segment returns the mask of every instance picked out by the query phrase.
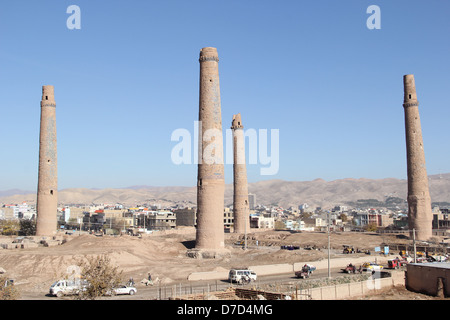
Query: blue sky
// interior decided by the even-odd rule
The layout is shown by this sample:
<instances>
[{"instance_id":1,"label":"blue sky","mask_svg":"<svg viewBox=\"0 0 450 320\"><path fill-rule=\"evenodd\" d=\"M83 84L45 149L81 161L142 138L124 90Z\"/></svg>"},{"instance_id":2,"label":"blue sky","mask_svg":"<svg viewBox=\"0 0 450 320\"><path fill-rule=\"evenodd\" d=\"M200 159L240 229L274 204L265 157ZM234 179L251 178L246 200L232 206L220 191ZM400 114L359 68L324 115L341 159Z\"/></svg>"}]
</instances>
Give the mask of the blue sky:
<instances>
[{"instance_id":1,"label":"blue sky","mask_svg":"<svg viewBox=\"0 0 450 320\"><path fill-rule=\"evenodd\" d=\"M397 0L294 1L234 0L95 1L75 0L30 1L18 0L2 3L0 10L0 92L1 96L0 157L0 190L19 189L36 190L37 180L40 105L42 85L54 85L57 110L59 188L115 188L136 185L173 185L192 186L196 184L197 165L175 165L171 159L171 151L177 143L170 140L173 130L184 128L193 133L194 121L198 120L199 50L210 46L218 48L223 130L229 128L233 114L240 112L246 129L279 129L279 169L277 175L265 176L260 175L261 164L248 165L248 182L272 179L299 180L357 178L406 178L406 159L403 110L403 74L415 74L428 174L450 173L449 129L450 55L450 2L438 0L425 1ZM368 5L378 5L381 10L381 29L369 30L366 25ZM66 25L69 5L79 5L81 12L81 30L69 30ZM225 165L226 183L232 183L232 165Z\"/></svg>"}]
</instances>

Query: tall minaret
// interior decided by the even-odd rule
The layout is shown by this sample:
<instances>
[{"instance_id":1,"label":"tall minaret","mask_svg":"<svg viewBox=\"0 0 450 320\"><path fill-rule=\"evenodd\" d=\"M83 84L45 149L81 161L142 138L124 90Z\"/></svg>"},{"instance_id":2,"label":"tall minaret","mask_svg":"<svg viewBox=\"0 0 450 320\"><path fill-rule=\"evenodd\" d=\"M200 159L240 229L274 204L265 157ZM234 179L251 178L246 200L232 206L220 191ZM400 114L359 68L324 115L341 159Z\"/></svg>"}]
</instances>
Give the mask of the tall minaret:
<instances>
[{"instance_id":1,"label":"tall minaret","mask_svg":"<svg viewBox=\"0 0 450 320\"><path fill-rule=\"evenodd\" d=\"M197 216L196 249L220 249L224 248L224 193L225 189L223 155L223 145L222 130L221 109L218 64L218 55L217 48L207 47L200 50L200 82L199 105L199 120L200 124L199 133L199 145L197 191Z\"/></svg>"},{"instance_id":2,"label":"tall minaret","mask_svg":"<svg viewBox=\"0 0 450 320\"><path fill-rule=\"evenodd\" d=\"M234 179L233 200L234 226L234 233L244 233L249 231L249 213L248 190L245 154L245 139L243 130L243 126L240 113L233 116L231 129L233 130L233 148L234 154L233 175Z\"/></svg>"},{"instance_id":3,"label":"tall minaret","mask_svg":"<svg viewBox=\"0 0 450 320\"><path fill-rule=\"evenodd\" d=\"M419 103L417 99L415 84L414 75L405 75L403 79L404 85L404 103L406 140L408 187L408 204L409 208L408 221L410 233L415 229L415 237L419 240L428 240L432 235L432 222L431 201L429 191L428 178L426 168L421 126L418 107Z\"/></svg>"},{"instance_id":4,"label":"tall minaret","mask_svg":"<svg viewBox=\"0 0 450 320\"><path fill-rule=\"evenodd\" d=\"M50 85L42 87L41 113L40 124L39 162L37 201L37 212L36 235L41 236L50 236L55 234L57 230L57 157L56 120L55 112L56 106L54 95L54 87Z\"/></svg>"}]
</instances>

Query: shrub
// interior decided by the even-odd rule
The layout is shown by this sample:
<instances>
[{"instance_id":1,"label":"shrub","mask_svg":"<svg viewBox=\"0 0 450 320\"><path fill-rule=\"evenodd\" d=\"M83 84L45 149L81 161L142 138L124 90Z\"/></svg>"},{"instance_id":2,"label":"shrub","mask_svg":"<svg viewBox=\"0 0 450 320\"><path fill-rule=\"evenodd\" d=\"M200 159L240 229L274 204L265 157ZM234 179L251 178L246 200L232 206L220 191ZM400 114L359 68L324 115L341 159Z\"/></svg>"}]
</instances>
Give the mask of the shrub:
<instances>
[{"instance_id":1,"label":"shrub","mask_svg":"<svg viewBox=\"0 0 450 320\"><path fill-rule=\"evenodd\" d=\"M5 277L6 276L0 275L0 300L16 300L20 298L20 294L16 287L12 284L8 282L10 281Z\"/></svg>"},{"instance_id":2,"label":"shrub","mask_svg":"<svg viewBox=\"0 0 450 320\"><path fill-rule=\"evenodd\" d=\"M88 257L77 264L81 269L81 279L86 280L89 284L85 289L81 291L78 297L79 299L88 300L93 300L101 296L111 293L113 288L118 286L122 281L122 271L118 271L118 267L112 265L109 257L104 255L93 257Z\"/></svg>"}]
</instances>

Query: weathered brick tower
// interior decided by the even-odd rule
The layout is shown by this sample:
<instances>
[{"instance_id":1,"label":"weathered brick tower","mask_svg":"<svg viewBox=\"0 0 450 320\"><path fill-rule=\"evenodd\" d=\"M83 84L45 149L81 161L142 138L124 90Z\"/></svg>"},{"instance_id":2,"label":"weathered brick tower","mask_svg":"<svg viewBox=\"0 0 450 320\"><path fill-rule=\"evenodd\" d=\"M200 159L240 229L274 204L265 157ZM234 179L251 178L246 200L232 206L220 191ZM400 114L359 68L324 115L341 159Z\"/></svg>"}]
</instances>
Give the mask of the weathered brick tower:
<instances>
[{"instance_id":1,"label":"weathered brick tower","mask_svg":"<svg viewBox=\"0 0 450 320\"><path fill-rule=\"evenodd\" d=\"M51 236L55 234L57 230L57 152L56 119L55 113L56 105L54 95L54 86L42 86L41 114L40 123L39 161L38 181L37 202L37 212L36 235L41 236Z\"/></svg>"},{"instance_id":2,"label":"weathered brick tower","mask_svg":"<svg viewBox=\"0 0 450 320\"><path fill-rule=\"evenodd\" d=\"M411 235L414 228L415 230L416 239L421 240L428 240L432 235L432 222L431 201L429 191L428 178L426 168L421 126L418 107L419 103L417 99L415 84L414 75L405 75L403 79L404 83L404 102L406 142L407 160L408 190L408 203L409 209L408 222Z\"/></svg>"},{"instance_id":3,"label":"weathered brick tower","mask_svg":"<svg viewBox=\"0 0 450 320\"><path fill-rule=\"evenodd\" d=\"M245 139L243 130L243 126L240 113L233 116L231 129L233 130L233 175L234 179L233 200L234 226L234 233L244 233L249 231L249 213L248 190L245 154Z\"/></svg>"},{"instance_id":4,"label":"weathered brick tower","mask_svg":"<svg viewBox=\"0 0 450 320\"><path fill-rule=\"evenodd\" d=\"M207 47L201 49L199 58L200 66L199 117L200 126L199 131L199 157L197 187L197 216L196 249L220 249L224 248L224 194L225 186L224 177L223 146L220 93L218 66L219 57L216 48Z\"/></svg>"}]
</instances>

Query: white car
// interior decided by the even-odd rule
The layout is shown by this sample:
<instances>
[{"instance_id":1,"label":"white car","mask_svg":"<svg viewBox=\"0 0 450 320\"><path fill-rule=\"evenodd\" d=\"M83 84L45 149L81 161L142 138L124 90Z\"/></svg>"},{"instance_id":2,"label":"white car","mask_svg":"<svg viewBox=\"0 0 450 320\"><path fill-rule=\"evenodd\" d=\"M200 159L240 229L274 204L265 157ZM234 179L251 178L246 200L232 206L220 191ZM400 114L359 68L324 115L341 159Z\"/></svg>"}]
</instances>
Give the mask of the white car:
<instances>
[{"instance_id":1,"label":"white car","mask_svg":"<svg viewBox=\"0 0 450 320\"><path fill-rule=\"evenodd\" d=\"M137 289L135 287L131 286L125 286L125 285L113 289L113 294L116 295L124 295L122 294L134 295L137 291Z\"/></svg>"}]
</instances>

